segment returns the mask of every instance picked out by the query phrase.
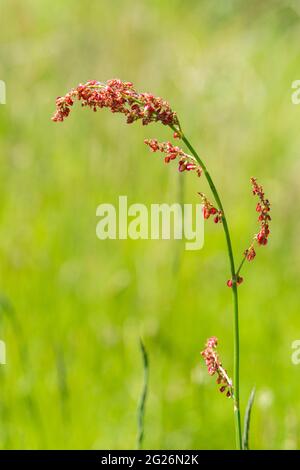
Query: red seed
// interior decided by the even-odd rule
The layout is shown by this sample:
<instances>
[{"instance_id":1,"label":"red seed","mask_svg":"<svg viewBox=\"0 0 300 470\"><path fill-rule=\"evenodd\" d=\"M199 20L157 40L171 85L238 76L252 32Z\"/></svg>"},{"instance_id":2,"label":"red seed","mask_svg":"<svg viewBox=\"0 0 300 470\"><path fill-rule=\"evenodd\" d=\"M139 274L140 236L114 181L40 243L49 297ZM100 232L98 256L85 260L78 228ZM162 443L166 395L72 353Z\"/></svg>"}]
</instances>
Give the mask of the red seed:
<instances>
[{"instance_id":1,"label":"red seed","mask_svg":"<svg viewBox=\"0 0 300 470\"><path fill-rule=\"evenodd\" d=\"M203 207L203 211L204 219L208 219L210 217L210 213L208 209L205 207Z\"/></svg>"}]
</instances>

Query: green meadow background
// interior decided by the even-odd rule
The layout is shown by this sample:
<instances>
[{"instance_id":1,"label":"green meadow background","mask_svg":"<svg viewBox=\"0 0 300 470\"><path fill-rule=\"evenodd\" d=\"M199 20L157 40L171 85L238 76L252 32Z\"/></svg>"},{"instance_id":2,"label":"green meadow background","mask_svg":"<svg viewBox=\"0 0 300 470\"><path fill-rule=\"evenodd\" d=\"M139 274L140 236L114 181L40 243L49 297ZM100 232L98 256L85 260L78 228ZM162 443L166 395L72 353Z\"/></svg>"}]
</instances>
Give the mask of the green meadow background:
<instances>
[{"instance_id":1,"label":"green meadow background","mask_svg":"<svg viewBox=\"0 0 300 470\"><path fill-rule=\"evenodd\" d=\"M122 116L76 108L63 124L50 121L56 97L88 79L104 80L116 77L133 82L139 91L149 91L168 100L180 116L184 130L204 158L221 192L233 234L234 250L239 257L257 230L255 203L249 184L250 175L259 177L272 203L272 233L268 247L259 249L256 260L244 270L245 281L239 290L241 311L241 403L243 411L253 385L257 391L251 426L250 448L259 449L292 449L300 447L300 366L291 364L292 342L300 338L299 295L300 256L299 239L300 106L291 104L292 82L299 78L300 1L134 0L63 1L51 0L0 0L0 78L7 84L6 105L0 105L0 339L6 342L7 365L0 365L0 448L5 449L120 449L135 448L137 429L136 411L144 377L138 337L143 337L150 359L150 379L145 421L144 448L169 449L231 449L234 445L232 403L219 393L214 379L207 375L200 353L208 336L217 335L224 366L231 375L233 351L231 293L226 286L229 270L222 227L207 222L204 249L196 252L186 251L182 241L99 240L96 236L96 208L101 202L117 203L119 195L128 195L128 203L178 202L181 182L184 186L184 202L198 203L197 191L208 191L206 182L189 173L178 175L176 164L164 165L160 156L151 154L143 143L144 138L170 139L168 129L158 125L126 125Z\"/></svg>"}]
</instances>

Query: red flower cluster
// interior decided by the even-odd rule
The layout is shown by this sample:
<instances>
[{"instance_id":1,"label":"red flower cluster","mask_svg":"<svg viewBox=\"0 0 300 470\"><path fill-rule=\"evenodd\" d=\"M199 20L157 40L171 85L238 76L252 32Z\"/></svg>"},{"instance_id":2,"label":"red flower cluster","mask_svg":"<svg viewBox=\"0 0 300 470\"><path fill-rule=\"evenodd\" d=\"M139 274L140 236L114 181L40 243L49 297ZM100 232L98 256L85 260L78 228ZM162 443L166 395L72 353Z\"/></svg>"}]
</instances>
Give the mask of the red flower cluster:
<instances>
[{"instance_id":1,"label":"red flower cluster","mask_svg":"<svg viewBox=\"0 0 300 470\"><path fill-rule=\"evenodd\" d=\"M201 353L201 354L205 361L209 375L214 376L212 375L217 374L217 384L221 385L220 390L221 394L226 391L226 397L233 397L233 391L232 380L228 376L226 370L223 368L218 356L216 349L217 347L218 341L216 337L212 337L207 340L205 349Z\"/></svg>"},{"instance_id":2,"label":"red flower cluster","mask_svg":"<svg viewBox=\"0 0 300 470\"><path fill-rule=\"evenodd\" d=\"M198 176L200 177L202 173L202 169L197 163L193 156L186 154L182 149L177 146L175 146L169 142L163 142L159 143L157 139L145 139L144 141L146 145L148 145L153 152L159 151L162 153L166 154L164 159L167 164L172 160L179 158L179 166L178 168L180 172L187 171L196 170Z\"/></svg>"},{"instance_id":3,"label":"red flower cluster","mask_svg":"<svg viewBox=\"0 0 300 470\"><path fill-rule=\"evenodd\" d=\"M141 120L144 125L154 122L160 122L165 125L175 126L180 128L176 113L171 110L169 103L161 98L148 93L138 93L133 87L132 82L123 82L118 79L107 80L106 84L93 80L86 83L82 84L68 92L65 96L56 98L56 111L52 118L53 122L62 121L69 115L71 107L76 99L80 100L83 106L87 106L95 111L99 108L108 108L114 113L123 113L126 117L127 123L131 123L137 120Z\"/></svg>"},{"instance_id":4,"label":"red flower cluster","mask_svg":"<svg viewBox=\"0 0 300 470\"><path fill-rule=\"evenodd\" d=\"M244 255L245 255L247 260L250 261L251 261L255 258L256 254L255 250L253 246L253 244L245 251Z\"/></svg>"},{"instance_id":5,"label":"red flower cluster","mask_svg":"<svg viewBox=\"0 0 300 470\"><path fill-rule=\"evenodd\" d=\"M203 211L204 219L208 219L212 214L214 217L214 221L215 223L222 222L222 212L213 206L213 205L207 198L204 194L205 193L198 192L201 198L203 206Z\"/></svg>"},{"instance_id":6,"label":"red flower cluster","mask_svg":"<svg viewBox=\"0 0 300 470\"><path fill-rule=\"evenodd\" d=\"M254 240L260 245L266 245L268 241L268 237L270 233L269 224L271 218L269 214L270 210L270 204L269 200L265 198L265 195L262 186L258 184L256 178L252 177L250 180L252 184L252 189L253 195L258 196L259 200L256 207L256 210L259 214L258 220L260 224L260 231L255 235ZM254 248L254 241L249 248L245 250L244 255L248 261L252 261L256 257L256 252Z\"/></svg>"},{"instance_id":7,"label":"red flower cluster","mask_svg":"<svg viewBox=\"0 0 300 470\"><path fill-rule=\"evenodd\" d=\"M261 227L260 231L255 237L259 245L266 245L268 241L268 237L270 232L269 227L269 222L271 218L269 214L270 208L270 204L269 200L265 198L265 195L262 186L258 184L256 178L251 177L253 195L258 195L259 201L256 207L256 211L260 214L258 220L260 223Z\"/></svg>"}]
</instances>

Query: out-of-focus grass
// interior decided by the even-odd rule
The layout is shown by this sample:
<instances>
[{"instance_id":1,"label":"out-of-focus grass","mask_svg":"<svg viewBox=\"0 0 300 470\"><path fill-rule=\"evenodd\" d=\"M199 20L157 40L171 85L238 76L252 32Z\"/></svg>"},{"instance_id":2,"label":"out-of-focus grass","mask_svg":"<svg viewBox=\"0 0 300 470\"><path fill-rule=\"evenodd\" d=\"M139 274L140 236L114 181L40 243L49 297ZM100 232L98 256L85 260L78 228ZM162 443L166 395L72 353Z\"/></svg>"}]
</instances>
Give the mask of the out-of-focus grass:
<instances>
[{"instance_id":1,"label":"out-of-focus grass","mask_svg":"<svg viewBox=\"0 0 300 470\"><path fill-rule=\"evenodd\" d=\"M167 130L157 126L125 126L122 117L77 108L64 124L53 124L50 120L55 98L83 80L117 77L133 81L139 90L148 90L168 99L181 117L184 128L207 161L224 198L233 233L236 253L242 253L256 227L255 202L250 194L249 177L255 174L264 183L273 205L272 235L269 247L260 250L254 264L245 270L245 281L240 290L241 312L241 391L243 408L254 383L257 390L251 425L251 448L294 448L299 446L300 418L299 389L299 368L291 363L291 342L300 337L299 304L299 147L300 108L291 104L291 82L299 77L299 54L300 10L297 1L242 2L194 1L69 1L9 0L2 2L1 20L0 77L7 84L7 104L0 106L1 165L0 244L1 301L0 336L7 344L7 365L0 367L0 447L5 448L134 448L136 436L136 410L142 382L138 337L143 334L151 361L150 387L146 413L145 448L230 448L234 445L231 403L217 392L214 380L207 377L199 353L208 335L218 335L224 364L232 371L232 329L231 294L225 283L229 274L221 228L207 224L205 249L197 253L181 251L180 264L174 272L174 262L181 244L164 241L100 241L95 237L96 207L102 202L117 202L118 195L127 194L130 202L174 202L178 194L176 167L165 167L156 155L151 155L142 143L145 137L167 138ZM185 174L185 202L196 202L196 190L208 188L204 181Z\"/></svg>"}]
</instances>

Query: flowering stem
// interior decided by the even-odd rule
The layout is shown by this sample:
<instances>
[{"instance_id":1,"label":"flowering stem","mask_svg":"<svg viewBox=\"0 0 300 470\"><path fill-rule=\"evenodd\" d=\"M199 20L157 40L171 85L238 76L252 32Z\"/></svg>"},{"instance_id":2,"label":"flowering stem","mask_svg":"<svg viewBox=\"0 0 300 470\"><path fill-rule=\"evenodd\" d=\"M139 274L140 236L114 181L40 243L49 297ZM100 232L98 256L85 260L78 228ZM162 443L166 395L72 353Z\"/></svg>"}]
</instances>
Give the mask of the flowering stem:
<instances>
[{"instance_id":1,"label":"flowering stem","mask_svg":"<svg viewBox=\"0 0 300 470\"><path fill-rule=\"evenodd\" d=\"M237 449L242 449L242 440L241 423L239 401L239 323L238 304L237 281L237 274L235 271L235 266L232 246L230 234L224 210L218 192L210 175L204 163L187 138L182 133L181 138L185 144L201 166L211 189L219 209L222 213L222 224L224 229L230 265L232 280L232 287L234 311L234 398L234 412L235 422L236 444ZM239 269L240 271L241 265Z\"/></svg>"},{"instance_id":2,"label":"flowering stem","mask_svg":"<svg viewBox=\"0 0 300 470\"><path fill-rule=\"evenodd\" d=\"M75 100L81 101L81 106L92 108L93 112L106 107L114 113L120 113L124 115L128 125L139 120L145 125L155 122L168 126L174 131L174 138L181 138L190 151L192 155L186 154L183 150L169 142L158 143L157 139L144 140L153 152L159 151L166 154L164 159L166 163L179 157L179 172L195 170L198 176L204 173L213 194L218 210L209 202L203 194L199 193L203 200L204 206L204 218L209 218L210 214L215 214L214 223L222 222L226 240L232 278L228 280L227 285L232 288L234 312L234 388L225 370L221 366L217 356L213 357L213 352L217 344L217 340L214 336L208 340L206 349L202 352L211 375L218 371L218 383L223 385L220 389L222 393L227 389L227 396L232 396L234 403L235 429L236 433L236 444L238 449L242 449L241 424L239 402L239 330L238 297L237 287L243 280L239 275L246 259L250 262L257 255L252 244L264 245L268 243L270 214L270 202L265 196L263 188L253 176L250 180L252 185L252 191L259 199L255 210L259 213L260 231L255 236L251 246L244 252L244 256L236 272L231 239L226 217L218 192L210 175L204 163L183 132L176 112L172 110L168 102L149 93L138 93L131 82L123 82L118 79L112 79L103 84L95 79L70 90L65 96L56 98L56 110L52 118L53 122L62 122L69 115ZM144 394L139 413L140 425L139 444L142 440L143 424L144 402Z\"/></svg>"}]
</instances>

